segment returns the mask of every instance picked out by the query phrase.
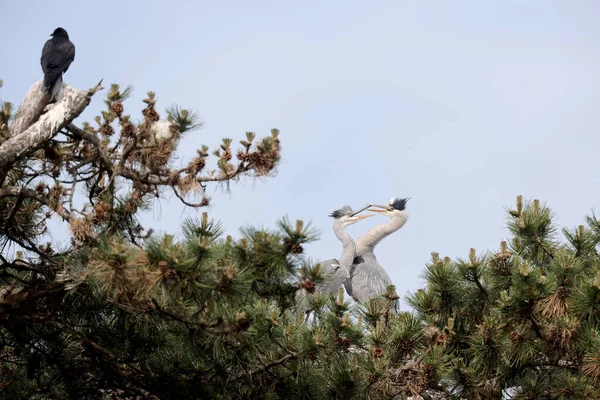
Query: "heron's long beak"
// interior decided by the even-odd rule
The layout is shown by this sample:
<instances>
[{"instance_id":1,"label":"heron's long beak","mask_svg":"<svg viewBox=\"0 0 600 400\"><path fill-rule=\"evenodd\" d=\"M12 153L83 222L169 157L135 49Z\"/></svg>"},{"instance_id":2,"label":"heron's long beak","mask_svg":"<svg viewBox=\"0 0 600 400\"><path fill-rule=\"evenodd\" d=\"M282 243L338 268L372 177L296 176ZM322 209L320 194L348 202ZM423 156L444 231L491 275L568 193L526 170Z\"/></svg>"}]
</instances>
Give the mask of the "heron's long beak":
<instances>
[{"instance_id":1,"label":"heron's long beak","mask_svg":"<svg viewBox=\"0 0 600 400\"><path fill-rule=\"evenodd\" d=\"M380 210L376 209L368 208L368 211L378 213L384 213L388 211L388 206L381 205L377 204L370 204L369 207L375 207L380 208Z\"/></svg>"},{"instance_id":2,"label":"heron's long beak","mask_svg":"<svg viewBox=\"0 0 600 400\"><path fill-rule=\"evenodd\" d=\"M357 211L352 214L351 213L351 217L353 217L358 214L359 214L364 211L370 207L370 205L368 205L366 206L361 209Z\"/></svg>"},{"instance_id":3,"label":"heron's long beak","mask_svg":"<svg viewBox=\"0 0 600 400\"><path fill-rule=\"evenodd\" d=\"M360 221L360 220L368 218L373 216L373 214L368 214L366 215L357 216L357 215L352 216L353 220L356 222Z\"/></svg>"}]
</instances>

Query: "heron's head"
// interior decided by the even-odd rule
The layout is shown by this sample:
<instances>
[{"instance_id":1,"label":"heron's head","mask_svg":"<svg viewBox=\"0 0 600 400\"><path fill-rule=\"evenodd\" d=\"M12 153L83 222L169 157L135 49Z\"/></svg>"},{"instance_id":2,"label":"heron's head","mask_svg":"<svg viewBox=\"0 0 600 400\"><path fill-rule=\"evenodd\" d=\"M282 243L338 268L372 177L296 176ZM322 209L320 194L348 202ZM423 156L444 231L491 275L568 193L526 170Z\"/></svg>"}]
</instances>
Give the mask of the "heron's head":
<instances>
[{"instance_id":1,"label":"heron's head","mask_svg":"<svg viewBox=\"0 0 600 400\"><path fill-rule=\"evenodd\" d=\"M54 30L54 31L50 36L54 37L58 37L62 38L69 39L69 38L68 34L66 30L60 27L59 27Z\"/></svg>"},{"instance_id":2,"label":"heron's head","mask_svg":"<svg viewBox=\"0 0 600 400\"><path fill-rule=\"evenodd\" d=\"M353 211L351 207L346 205L332 212L329 216L335 218L334 224L338 224L345 227L353 224L367 218L373 216L373 214L361 215L357 215L369 207L365 207L357 211Z\"/></svg>"},{"instance_id":3,"label":"heron's head","mask_svg":"<svg viewBox=\"0 0 600 400\"><path fill-rule=\"evenodd\" d=\"M406 206L407 201L411 198L403 198L393 197L387 205L370 204L370 207L375 207L375 209L368 208L368 211L374 212L389 216L391 218L403 215L407 213Z\"/></svg>"}]
</instances>

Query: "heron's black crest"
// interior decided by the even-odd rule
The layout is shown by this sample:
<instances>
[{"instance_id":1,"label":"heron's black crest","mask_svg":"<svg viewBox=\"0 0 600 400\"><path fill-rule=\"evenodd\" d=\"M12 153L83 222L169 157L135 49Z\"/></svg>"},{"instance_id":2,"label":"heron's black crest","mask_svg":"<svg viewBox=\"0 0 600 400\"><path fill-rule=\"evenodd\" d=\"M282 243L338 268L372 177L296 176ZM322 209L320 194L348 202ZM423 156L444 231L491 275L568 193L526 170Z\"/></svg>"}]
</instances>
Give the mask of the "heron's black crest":
<instances>
[{"instance_id":1,"label":"heron's black crest","mask_svg":"<svg viewBox=\"0 0 600 400\"><path fill-rule=\"evenodd\" d=\"M395 197L390 200L389 205L395 209L401 211L405 209L406 208L406 204L409 199L410 198L399 198Z\"/></svg>"},{"instance_id":2,"label":"heron's black crest","mask_svg":"<svg viewBox=\"0 0 600 400\"><path fill-rule=\"evenodd\" d=\"M66 30L60 27L57 28L56 28L51 36L56 37L64 38L66 39L70 39Z\"/></svg>"},{"instance_id":3,"label":"heron's black crest","mask_svg":"<svg viewBox=\"0 0 600 400\"><path fill-rule=\"evenodd\" d=\"M346 205L332 212L329 216L334 218L337 219L342 217L352 215L353 211L351 207L347 205Z\"/></svg>"}]
</instances>

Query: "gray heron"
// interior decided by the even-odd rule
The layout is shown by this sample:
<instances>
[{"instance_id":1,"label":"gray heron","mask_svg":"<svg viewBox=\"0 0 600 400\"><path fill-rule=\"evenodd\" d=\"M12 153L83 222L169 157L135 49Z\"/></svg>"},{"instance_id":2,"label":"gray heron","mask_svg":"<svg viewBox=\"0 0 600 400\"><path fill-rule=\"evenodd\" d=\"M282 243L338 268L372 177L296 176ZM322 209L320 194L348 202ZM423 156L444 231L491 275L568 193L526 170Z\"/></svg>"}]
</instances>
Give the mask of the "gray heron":
<instances>
[{"instance_id":1,"label":"gray heron","mask_svg":"<svg viewBox=\"0 0 600 400\"><path fill-rule=\"evenodd\" d=\"M361 215L356 215L371 207L371 204L355 212L350 206L346 205L332 212L329 216L334 218L333 225L333 229L336 236L342 243L342 253L339 259L331 259L319 262L324 281L316 284L314 292L320 292L324 295L336 294L341 286L350 276L350 268L355 258L356 252L356 246L354 241L350 235L346 232L346 227L366 218L373 216L375 214ZM302 289L297 292L296 297L297 307L295 312L299 313L310 311L310 305L308 299L308 293L306 289Z\"/></svg>"},{"instance_id":2,"label":"gray heron","mask_svg":"<svg viewBox=\"0 0 600 400\"><path fill-rule=\"evenodd\" d=\"M375 247L386 237L403 227L408 218L408 212L406 209L406 203L411 198L401 198L393 197L387 205L371 204L368 206L378 208L374 209L369 208L368 211L376 212L391 217L389 222L375 226L356 240L356 255L350 270L350 278L345 281L344 285L347 292L356 301L360 303L365 303L371 299L377 298L386 293L387 287L393 284L388 274L378 261L374 253Z\"/></svg>"}]
</instances>

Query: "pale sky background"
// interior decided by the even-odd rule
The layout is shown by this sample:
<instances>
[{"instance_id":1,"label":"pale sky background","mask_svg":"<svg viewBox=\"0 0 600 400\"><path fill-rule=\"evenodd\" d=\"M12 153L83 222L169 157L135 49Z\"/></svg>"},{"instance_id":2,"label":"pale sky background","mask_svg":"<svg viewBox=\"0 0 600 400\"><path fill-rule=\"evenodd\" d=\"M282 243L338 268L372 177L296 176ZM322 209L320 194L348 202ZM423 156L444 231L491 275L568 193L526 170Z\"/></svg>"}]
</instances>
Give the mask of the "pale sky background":
<instances>
[{"instance_id":1,"label":"pale sky background","mask_svg":"<svg viewBox=\"0 0 600 400\"><path fill-rule=\"evenodd\" d=\"M180 146L180 156L185 163L202 144L215 145L224 137L242 139L246 130L265 136L274 127L280 129L284 156L275 179L233 185L231 195L209 188L213 203L208 212L236 236L240 226L249 224L272 227L281 216L313 222L322 232L322 240L306 247L307 254L316 261L339 256L342 249L332 231L328 213L346 203L357 208L368 202L387 202L391 196L411 197L409 223L378 246L376 254L402 296L423 286L420 276L432 250L453 257L467 257L470 246L480 251L495 250L506 236L504 208L514 204L516 194L547 201L563 226L574 227L600 203L600 111L600 1L354 1L300 2L232 1L227 2L139 1L0 1L1 21L0 77L4 82L0 97L18 104L32 83L43 77L39 61L42 46L56 26L65 27L76 47L76 59L65 76L65 82L81 89L92 87L96 82L132 84L136 92L124 106L137 119L148 90L157 91L160 111L174 103L197 110L206 127L189 135ZM144 221L159 231L177 233L184 218L199 212L184 209L175 198L167 198ZM97 95L81 120L90 120L103 106L104 91ZM375 217L348 230L356 236L385 218Z\"/></svg>"}]
</instances>

